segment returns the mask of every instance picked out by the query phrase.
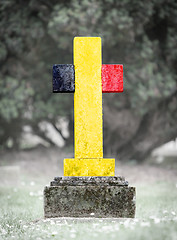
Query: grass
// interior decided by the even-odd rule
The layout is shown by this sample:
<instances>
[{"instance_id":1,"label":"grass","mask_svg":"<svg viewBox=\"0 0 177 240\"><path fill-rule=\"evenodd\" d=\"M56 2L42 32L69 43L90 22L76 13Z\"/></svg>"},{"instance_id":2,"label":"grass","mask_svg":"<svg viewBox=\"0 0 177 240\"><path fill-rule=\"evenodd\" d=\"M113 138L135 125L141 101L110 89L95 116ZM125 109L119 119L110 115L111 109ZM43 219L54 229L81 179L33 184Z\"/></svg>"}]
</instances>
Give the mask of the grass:
<instances>
[{"instance_id":1,"label":"grass","mask_svg":"<svg viewBox=\"0 0 177 240\"><path fill-rule=\"evenodd\" d=\"M117 163L119 175L125 176L126 180L130 181L131 185L136 187L136 219L84 219L43 219L43 190L45 185L55 176L62 175L63 169L62 163L67 154L54 149L38 149L33 151L25 151L18 153L6 153L0 157L0 240L7 239L27 240L52 239L67 240L71 239L98 240L127 239L144 240L148 239L161 240L177 240L177 175L174 166L172 169L165 165L162 169L160 166L123 164ZM3 166L14 166L15 168L5 168Z\"/></svg>"},{"instance_id":2,"label":"grass","mask_svg":"<svg viewBox=\"0 0 177 240\"><path fill-rule=\"evenodd\" d=\"M120 220L114 219L55 219L43 220L43 185L42 180L39 184L26 180L26 182L23 181L18 188L10 187L0 187L0 239L37 239L59 239L63 240L74 239L83 239L87 240L94 239L143 239L141 240L148 239L162 240L166 239L175 240L177 239L177 187L175 182L165 182L145 183L139 184L136 186L137 190L137 202L136 219L130 219Z\"/></svg>"}]
</instances>

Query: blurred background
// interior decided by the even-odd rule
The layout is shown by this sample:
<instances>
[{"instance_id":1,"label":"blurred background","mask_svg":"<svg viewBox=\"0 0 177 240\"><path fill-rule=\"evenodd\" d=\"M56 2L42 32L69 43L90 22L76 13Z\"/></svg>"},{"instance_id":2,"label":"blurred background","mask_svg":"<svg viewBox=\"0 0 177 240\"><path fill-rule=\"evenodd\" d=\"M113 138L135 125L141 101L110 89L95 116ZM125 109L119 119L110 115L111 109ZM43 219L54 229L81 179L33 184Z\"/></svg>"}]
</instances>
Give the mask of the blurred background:
<instances>
[{"instance_id":1,"label":"blurred background","mask_svg":"<svg viewBox=\"0 0 177 240\"><path fill-rule=\"evenodd\" d=\"M140 162L155 155L159 162L171 151L172 157L177 158L177 149L175 141L177 134L177 29L177 3L173 0L156 0L146 1L138 0L134 1L128 0L119 1L113 0L75 0L71 1L53 0L1 0L0 5L0 153L29 150L34 148L47 149L55 146L58 152L63 151L74 154L73 144L73 94L52 94L52 64L73 64L73 37L78 36L98 36L102 37L103 64L119 63L124 65L124 92L117 94L103 94L104 130L104 156L115 157L120 160L133 160ZM163 148L151 152L166 143L169 143ZM164 151L163 157L158 154Z\"/></svg>"}]
</instances>

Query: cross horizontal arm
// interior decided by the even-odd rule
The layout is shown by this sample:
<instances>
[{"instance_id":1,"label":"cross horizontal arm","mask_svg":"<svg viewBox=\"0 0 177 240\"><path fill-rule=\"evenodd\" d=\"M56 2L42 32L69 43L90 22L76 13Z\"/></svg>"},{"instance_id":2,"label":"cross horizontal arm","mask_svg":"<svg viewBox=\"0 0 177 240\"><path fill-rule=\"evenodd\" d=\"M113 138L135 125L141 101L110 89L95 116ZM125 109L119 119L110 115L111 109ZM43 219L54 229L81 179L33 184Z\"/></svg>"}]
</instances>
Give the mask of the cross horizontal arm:
<instances>
[{"instance_id":1,"label":"cross horizontal arm","mask_svg":"<svg viewBox=\"0 0 177 240\"><path fill-rule=\"evenodd\" d=\"M55 64L53 67L53 92L56 93L64 93L75 92L75 72L74 65L70 64ZM102 67L101 75L102 81L102 91L103 93L116 92L123 92L123 65L119 64L111 65L113 64L103 64Z\"/></svg>"}]
</instances>

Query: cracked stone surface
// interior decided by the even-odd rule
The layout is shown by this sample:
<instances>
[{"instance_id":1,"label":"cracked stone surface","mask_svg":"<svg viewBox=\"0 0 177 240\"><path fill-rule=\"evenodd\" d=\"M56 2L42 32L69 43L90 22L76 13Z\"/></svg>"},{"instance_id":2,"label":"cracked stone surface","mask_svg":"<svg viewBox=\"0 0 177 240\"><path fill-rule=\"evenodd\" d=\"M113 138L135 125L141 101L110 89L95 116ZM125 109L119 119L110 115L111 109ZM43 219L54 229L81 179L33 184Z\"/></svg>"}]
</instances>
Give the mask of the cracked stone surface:
<instances>
[{"instance_id":1,"label":"cracked stone surface","mask_svg":"<svg viewBox=\"0 0 177 240\"><path fill-rule=\"evenodd\" d=\"M135 187L129 187L127 181L122 177L57 177L51 182L51 186L46 186L44 190L44 211L45 217L49 218L56 217L97 217L108 218L112 217L119 218L121 217L126 218L133 218L135 215Z\"/></svg>"},{"instance_id":2,"label":"cracked stone surface","mask_svg":"<svg viewBox=\"0 0 177 240\"><path fill-rule=\"evenodd\" d=\"M124 177L87 177L69 177L63 176L65 177L56 177L53 179L55 180L50 183L50 186L81 186L96 185L100 185L100 184L105 186L128 186L128 182L127 181L126 182Z\"/></svg>"}]
</instances>

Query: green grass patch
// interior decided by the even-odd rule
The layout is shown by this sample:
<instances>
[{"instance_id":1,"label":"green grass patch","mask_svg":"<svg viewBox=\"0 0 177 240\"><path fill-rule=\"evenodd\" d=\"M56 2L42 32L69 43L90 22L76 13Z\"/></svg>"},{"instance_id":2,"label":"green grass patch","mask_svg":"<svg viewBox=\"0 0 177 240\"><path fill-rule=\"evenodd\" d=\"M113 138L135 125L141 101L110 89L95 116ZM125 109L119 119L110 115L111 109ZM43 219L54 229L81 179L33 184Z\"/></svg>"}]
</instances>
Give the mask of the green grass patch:
<instances>
[{"instance_id":1,"label":"green grass patch","mask_svg":"<svg viewBox=\"0 0 177 240\"><path fill-rule=\"evenodd\" d=\"M64 240L73 239L83 239L87 240L94 239L144 239L155 239L159 240L168 239L172 239L176 240L177 232L177 192L176 183L168 182L157 182L153 184L143 184L136 186L137 192L137 200L136 219L130 219L120 220L114 219L59 219L55 220L51 219L45 220L43 218L43 189L44 185L31 183L30 182L17 188L11 187L0 187L0 239L48 239L60 239Z\"/></svg>"}]
</instances>

